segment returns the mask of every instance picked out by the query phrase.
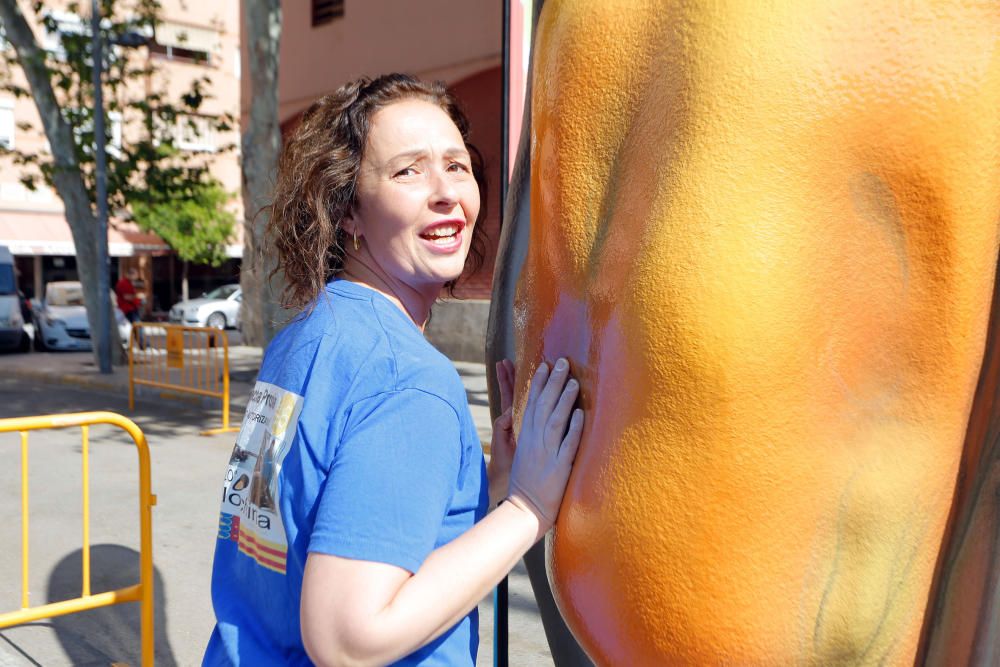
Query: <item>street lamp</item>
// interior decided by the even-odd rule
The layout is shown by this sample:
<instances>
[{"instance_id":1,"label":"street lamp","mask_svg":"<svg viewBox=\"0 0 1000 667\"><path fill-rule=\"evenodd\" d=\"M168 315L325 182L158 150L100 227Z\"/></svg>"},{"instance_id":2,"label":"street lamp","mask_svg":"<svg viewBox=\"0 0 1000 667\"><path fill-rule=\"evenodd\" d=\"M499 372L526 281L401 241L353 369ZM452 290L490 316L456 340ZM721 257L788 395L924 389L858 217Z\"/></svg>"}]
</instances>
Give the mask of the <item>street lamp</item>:
<instances>
[{"instance_id":1,"label":"street lamp","mask_svg":"<svg viewBox=\"0 0 1000 667\"><path fill-rule=\"evenodd\" d=\"M92 0L91 22L94 96L94 124L96 173L95 178L97 206L98 319L97 343L99 371L103 374L112 373L111 350L110 266L108 247L108 216L105 133L105 115L103 101L103 45L100 33L100 15L99 0ZM149 37L136 32L128 32L111 38L111 43L126 47L138 47L148 43Z\"/></svg>"}]
</instances>

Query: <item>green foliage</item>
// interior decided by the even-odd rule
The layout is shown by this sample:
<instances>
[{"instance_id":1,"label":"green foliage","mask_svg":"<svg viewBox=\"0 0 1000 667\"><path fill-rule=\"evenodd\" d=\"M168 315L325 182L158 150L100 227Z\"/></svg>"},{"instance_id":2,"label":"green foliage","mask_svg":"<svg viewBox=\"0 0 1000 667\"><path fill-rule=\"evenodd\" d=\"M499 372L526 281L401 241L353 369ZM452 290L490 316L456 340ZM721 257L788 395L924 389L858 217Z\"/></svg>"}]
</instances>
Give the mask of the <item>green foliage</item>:
<instances>
[{"instance_id":1,"label":"green foliage","mask_svg":"<svg viewBox=\"0 0 1000 667\"><path fill-rule=\"evenodd\" d=\"M200 264L220 265L226 258L224 246L232 236L235 224L235 216L224 208L230 197L216 182L205 181L186 184L186 191L173 190L179 197L175 199L162 197L163 189L152 190L150 196L132 202L132 211L135 220L142 229L155 232L174 249L182 260Z\"/></svg>"},{"instance_id":2,"label":"green foliage","mask_svg":"<svg viewBox=\"0 0 1000 667\"><path fill-rule=\"evenodd\" d=\"M117 219L135 218L144 228L158 234L186 260L215 263L222 254L224 245L232 233L232 215L224 209L229 197L207 171L210 158L234 146L221 146L211 151L183 150L179 137L196 129L212 133L229 131L235 124L230 116L210 117L199 113L204 102L211 98L211 80L205 75L192 80L189 90L172 99L157 91L166 89L156 62L144 48L127 48L114 45L127 35L153 36L160 9L159 0L101 0L103 20L101 24L104 102L107 113L103 140L107 149L107 185L109 209ZM96 202L93 61L89 2L70 1L61 13L50 9L51 3L35 0L30 4L41 29L36 32L62 116L73 129L76 162L92 203ZM20 181L33 190L40 181L52 185L56 157L46 152L27 153L16 149L8 152L22 171ZM11 75L18 54L6 44L0 58L0 89L22 98L31 93ZM192 230L190 237L176 232L180 229Z\"/></svg>"}]
</instances>

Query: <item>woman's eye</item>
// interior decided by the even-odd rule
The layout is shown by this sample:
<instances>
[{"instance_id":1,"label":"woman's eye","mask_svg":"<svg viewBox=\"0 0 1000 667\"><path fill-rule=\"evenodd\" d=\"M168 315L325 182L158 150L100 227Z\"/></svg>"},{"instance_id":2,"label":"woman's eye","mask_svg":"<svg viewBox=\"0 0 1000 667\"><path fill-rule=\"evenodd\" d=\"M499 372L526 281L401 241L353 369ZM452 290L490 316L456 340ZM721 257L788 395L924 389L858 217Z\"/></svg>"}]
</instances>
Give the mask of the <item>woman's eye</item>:
<instances>
[{"instance_id":1,"label":"woman's eye","mask_svg":"<svg viewBox=\"0 0 1000 667\"><path fill-rule=\"evenodd\" d=\"M457 162L451 162L448 168L451 171L457 171L468 172L472 169L467 165L463 163Z\"/></svg>"},{"instance_id":2,"label":"woman's eye","mask_svg":"<svg viewBox=\"0 0 1000 667\"><path fill-rule=\"evenodd\" d=\"M397 171L394 175L394 177L405 176L410 176L416 173L415 169L412 167L407 167Z\"/></svg>"}]
</instances>

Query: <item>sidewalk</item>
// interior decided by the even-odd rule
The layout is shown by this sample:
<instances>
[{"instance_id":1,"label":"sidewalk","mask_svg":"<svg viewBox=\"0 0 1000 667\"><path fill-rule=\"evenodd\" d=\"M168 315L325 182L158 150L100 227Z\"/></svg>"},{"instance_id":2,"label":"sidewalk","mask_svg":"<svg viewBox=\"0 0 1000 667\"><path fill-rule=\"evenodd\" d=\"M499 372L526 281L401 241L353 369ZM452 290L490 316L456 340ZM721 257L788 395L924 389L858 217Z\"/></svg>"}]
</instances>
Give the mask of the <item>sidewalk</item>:
<instances>
[{"instance_id":1,"label":"sidewalk","mask_svg":"<svg viewBox=\"0 0 1000 667\"><path fill-rule=\"evenodd\" d=\"M95 365L92 352L32 352L21 354L6 354L0 357L0 369L8 376L12 376L28 381L73 386L79 388L118 393L127 396L129 383L128 365L116 366L110 375L101 374ZM248 346L229 346L231 404L237 417L241 415L261 361L262 349ZM161 393L150 388L142 388L148 395Z\"/></svg>"},{"instance_id":2,"label":"sidewalk","mask_svg":"<svg viewBox=\"0 0 1000 667\"><path fill-rule=\"evenodd\" d=\"M111 375L101 375L95 367L91 353L31 352L33 353L0 355L0 375L19 380L29 388L25 393L44 391L41 384L128 397L128 366L116 367ZM510 665L551 665L551 659L538 612L523 564L519 564L509 578L510 595L509 614L510 637L509 642ZM236 345L230 347L231 424L239 424L263 354L260 348ZM482 442L489 442L491 429L486 382L486 368L482 363L454 362L467 392L470 408ZM493 621L492 596L488 596L480 605L480 632L481 640L478 665L490 665L493 661L492 633ZM136 407L140 410L154 401L163 407L164 400L159 397L160 390L146 387L136 397ZM168 509L165 502L157 508L158 521L170 520L162 514ZM218 400L192 398L206 407L218 405ZM80 407L68 404L64 411L75 411Z\"/></svg>"},{"instance_id":3,"label":"sidewalk","mask_svg":"<svg viewBox=\"0 0 1000 667\"><path fill-rule=\"evenodd\" d=\"M27 381L64 385L128 395L128 365L114 367L110 375L101 374L96 367L91 352L34 352L19 354L13 353L0 356L0 372ZM233 344L229 349L230 383L230 397L234 424L238 425L257 374L262 356L262 348ZM472 414L482 441L488 442L492 431L486 383L485 365L459 361L454 363L466 389ZM137 387L137 401L150 396L156 396L162 391L147 387Z\"/></svg>"}]
</instances>

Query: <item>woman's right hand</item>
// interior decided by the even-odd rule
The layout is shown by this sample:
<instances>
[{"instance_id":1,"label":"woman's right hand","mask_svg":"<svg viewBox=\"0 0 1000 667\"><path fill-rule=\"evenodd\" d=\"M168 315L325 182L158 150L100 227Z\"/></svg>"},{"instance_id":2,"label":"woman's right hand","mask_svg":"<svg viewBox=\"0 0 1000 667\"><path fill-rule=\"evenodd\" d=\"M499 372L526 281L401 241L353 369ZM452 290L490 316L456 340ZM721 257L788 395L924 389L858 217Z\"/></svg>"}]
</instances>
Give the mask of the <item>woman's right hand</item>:
<instances>
[{"instance_id":1,"label":"woman's right hand","mask_svg":"<svg viewBox=\"0 0 1000 667\"><path fill-rule=\"evenodd\" d=\"M570 377L569 365L566 359L560 358L550 372L548 364L542 362L533 376L519 434L510 479L510 502L535 514L540 524L539 538L555 523L583 430L584 414L582 409L572 409L579 393L579 383Z\"/></svg>"}]
</instances>

